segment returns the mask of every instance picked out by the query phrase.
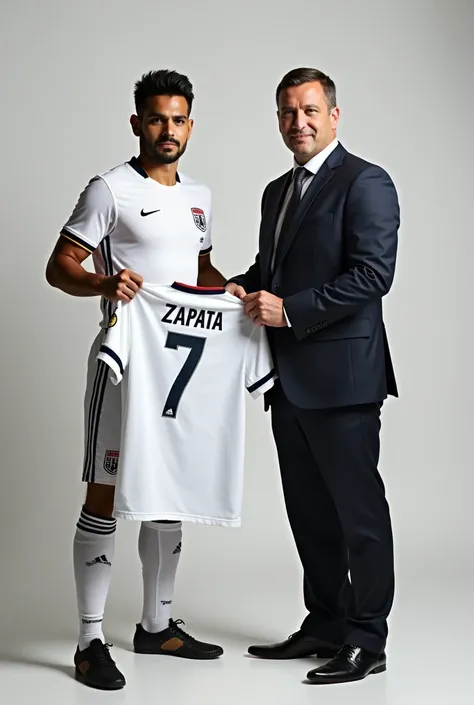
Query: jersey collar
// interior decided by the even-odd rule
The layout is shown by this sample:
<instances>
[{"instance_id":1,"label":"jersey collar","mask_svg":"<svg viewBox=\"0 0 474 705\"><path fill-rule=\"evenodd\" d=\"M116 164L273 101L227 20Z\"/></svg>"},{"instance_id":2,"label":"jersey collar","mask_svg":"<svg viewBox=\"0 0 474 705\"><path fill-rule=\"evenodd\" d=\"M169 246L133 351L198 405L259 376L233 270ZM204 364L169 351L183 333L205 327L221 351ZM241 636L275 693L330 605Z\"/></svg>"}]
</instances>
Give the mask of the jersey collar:
<instances>
[{"instance_id":1,"label":"jersey collar","mask_svg":"<svg viewBox=\"0 0 474 705\"><path fill-rule=\"evenodd\" d=\"M141 176L146 179L150 178L147 173L143 168L138 158L134 156L127 163ZM181 181L178 172L176 175L176 181L179 182Z\"/></svg>"},{"instance_id":2,"label":"jersey collar","mask_svg":"<svg viewBox=\"0 0 474 705\"><path fill-rule=\"evenodd\" d=\"M225 289L221 287L203 287L187 285L180 282L174 282L171 286L172 288L182 292L195 294L202 295L221 295L226 293Z\"/></svg>"}]
</instances>

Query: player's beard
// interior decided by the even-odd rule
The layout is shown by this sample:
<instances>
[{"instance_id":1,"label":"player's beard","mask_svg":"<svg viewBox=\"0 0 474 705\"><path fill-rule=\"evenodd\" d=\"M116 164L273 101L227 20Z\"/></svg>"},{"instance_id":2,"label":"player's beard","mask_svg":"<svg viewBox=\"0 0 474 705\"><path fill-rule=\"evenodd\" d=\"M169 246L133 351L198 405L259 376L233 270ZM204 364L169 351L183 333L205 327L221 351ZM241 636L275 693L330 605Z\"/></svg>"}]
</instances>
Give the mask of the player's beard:
<instances>
[{"instance_id":1,"label":"player's beard","mask_svg":"<svg viewBox=\"0 0 474 705\"><path fill-rule=\"evenodd\" d=\"M186 150L187 146L187 141L181 147L179 142L171 138L165 139L161 138L152 144L147 144L147 151L150 157L154 160L156 164L171 164L179 160ZM178 147L177 151L168 153L161 151L160 146L161 143L166 141L174 143Z\"/></svg>"}]
</instances>

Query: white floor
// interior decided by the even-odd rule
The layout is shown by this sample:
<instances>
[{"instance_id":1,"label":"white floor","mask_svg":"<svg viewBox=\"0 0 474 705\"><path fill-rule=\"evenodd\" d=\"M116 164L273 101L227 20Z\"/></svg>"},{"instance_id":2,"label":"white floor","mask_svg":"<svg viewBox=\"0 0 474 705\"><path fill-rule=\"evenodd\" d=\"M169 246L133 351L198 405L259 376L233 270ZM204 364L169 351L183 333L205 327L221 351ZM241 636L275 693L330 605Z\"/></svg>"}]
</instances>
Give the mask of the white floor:
<instances>
[{"instance_id":1,"label":"white floor","mask_svg":"<svg viewBox=\"0 0 474 705\"><path fill-rule=\"evenodd\" d=\"M131 651L130 642L133 625L119 616L114 617L115 628L107 635L115 644L113 654L129 682L123 691L111 693L93 691L73 681L71 660L74 649L74 634L68 629L53 630L43 618L34 629L27 621L20 622L13 616L4 620L7 630L3 630L0 654L0 702L4 705L15 703L55 705L92 705L105 702L124 703L173 703L185 705L303 705L316 702L331 705L448 705L472 705L474 698L471 676L473 669L471 661L473 616L470 595L457 590L441 589L436 582L431 586L403 587L392 616L388 672L355 684L320 687L304 683L306 672L320 662L310 659L288 662L260 661L246 655L247 645L267 637L271 640L286 637L277 624L267 625L263 617L256 623L254 610L251 622L246 618L223 621L208 617L205 623L187 614L187 628L201 638L215 640L225 648L225 656L216 662L192 662L170 657L138 656Z\"/></svg>"}]
</instances>

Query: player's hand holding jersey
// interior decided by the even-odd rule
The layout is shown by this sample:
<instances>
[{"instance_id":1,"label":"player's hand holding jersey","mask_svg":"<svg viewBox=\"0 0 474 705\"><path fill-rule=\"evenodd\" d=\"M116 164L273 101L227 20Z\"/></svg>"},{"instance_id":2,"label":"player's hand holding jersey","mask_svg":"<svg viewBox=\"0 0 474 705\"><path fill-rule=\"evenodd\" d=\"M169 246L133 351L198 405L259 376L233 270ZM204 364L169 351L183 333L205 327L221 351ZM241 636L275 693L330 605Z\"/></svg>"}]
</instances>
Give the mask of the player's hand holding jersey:
<instances>
[{"instance_id":1,"label":"player's hand holding jersey","mask_svg":"<svg viewBox=\"0 0 474 705\"><path fill-rule=\"evenodd\" d=\"M101 284L101 294L110 301L118 302L119 301L130 302L135 296L143 284L143 279L139 274L127 269L123 269L117 275L106 277Z\"/></svg>"}]
</instances>

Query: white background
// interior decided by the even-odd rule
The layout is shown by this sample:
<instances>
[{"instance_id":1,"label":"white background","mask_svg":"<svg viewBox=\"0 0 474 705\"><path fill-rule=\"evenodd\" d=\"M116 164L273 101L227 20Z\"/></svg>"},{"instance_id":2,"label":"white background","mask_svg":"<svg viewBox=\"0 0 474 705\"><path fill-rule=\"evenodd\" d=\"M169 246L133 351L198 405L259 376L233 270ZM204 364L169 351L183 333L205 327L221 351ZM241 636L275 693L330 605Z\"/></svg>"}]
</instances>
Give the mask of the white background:
<instances>
[{"instance_id":1,"label":"white background","mask_svg":"<svg viewBox=\"0 0 474 705\"><path fill-rule=\"evenodd\" d=\"M261 194L266 183L291 167L291 156L278 136L274 92L282 75L296 66L314 66L335 79L342 116L338 136L347 149L388 169L398 188L403 213L396 281L385 303L385 316L401 397L384 405L381 467L391 505L396 542L397 594L391 621L391 667L387 675L357 686L366 704L419 703L422 695L442 703L457 686L456 703L469 702L468 682L461 679L473 626L473 365L472 266L474 255L472 224L472 86L474 6L467 0L367 0L338 2L258 0L161 3L142 0L63 0L3 2L0 9L1 138L1 363L0 622L4 675L0 688L20 688L20 701L29 702L20 673L27 674L39 700L92 697L60 671L71 663L77 628L71 556L72 537L85 490L80 481L82 453L82 402L87 352L99 324L98 300L74 299L46 286L45 264L61 227L90 177L128 159L138 150L128 124L135 80L152 68L174 68L189 75L195 89L195 131L180 169L211 187L214 201L213 262L227 277L245 269L255 256ZM206 670L187 671L200 679L191 686L173 660L140 675L158 698L163 667L174 674L171 687L181 702L221 703L228 687L227 702L269 703L314 701L318 694L301 683L309 663L263 664L243 658L248 643L284 638L298 627L303 614L301 574L284 510L269 423L260 403L249 403L244 526L239 530L186 525L177 585L175 617L184 617L190 630L219 640L228 651L227 659ZM120 523L106 627L117 658L131 677L122 697L133 699L141 662L130 660L130 639L141 609L141 577L136 545L138 525ZM326 702L340 702L335 690L324 690Z\"/></svg>"}]
</instances>

